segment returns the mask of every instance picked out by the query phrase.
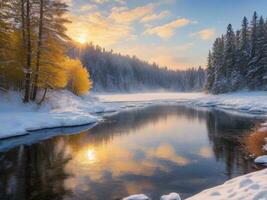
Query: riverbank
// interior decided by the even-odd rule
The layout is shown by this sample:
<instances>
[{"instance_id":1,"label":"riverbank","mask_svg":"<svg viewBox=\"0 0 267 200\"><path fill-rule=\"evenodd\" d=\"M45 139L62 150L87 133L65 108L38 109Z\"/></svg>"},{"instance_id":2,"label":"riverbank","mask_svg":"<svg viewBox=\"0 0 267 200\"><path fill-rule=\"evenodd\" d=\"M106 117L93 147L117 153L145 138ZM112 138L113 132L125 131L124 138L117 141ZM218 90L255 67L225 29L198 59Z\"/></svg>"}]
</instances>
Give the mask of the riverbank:
<instances>
[{"instance_id":1,"label":"riverbank","mask_svg":"<svg viewBox=\"0 0 267 200\"><path fill-rule=\"evenodd\" d=\"M225 200L229 199L234 200L267 200L267 169L265 169L260 171L244 175L227 181L223 184L203 191L189 198L184 200ZM164 200L181 200L180 195L176 193L172 193L168 195L164 195L159 199ZM149 200L148 196L141 194L137 195L133 195L125 198L122 200Z\"/></svg>"},{"instance_id":2,"label":"riverbank","mask_svg":"<svg viewBox=\"0 0 267 200\"><path fill-rule=\"evenodd\" d=\"M21 102L21 96L15 92L11 92L2 96L0 100L0 119L1 123L0 132L0 139L15 136L29 134L29 131L44 129L48 128L77 126L95 123L102 119L101 115L112 112L117 112L121 110L147 106L157 104L165 104L184 105L196 107L202 107L220 109L230 112L235 112L241 114L246 114L258 117L267 117L267 92L243 92L219 95L213 95L202 93L151 93L129 94L99 94L87 95L82 97L78 97L67 91L63 91L50 92L46 102L40 106L32 103L26 105Z\"/></svg>"},{"instance_id":3,"label":"riverbank","mask_svg":"<svg viewBox=\"0 0 267 200\"><path fill-rule=\"evenodd\" d=\"M28 134L36 134L32 130L38 130L48 128L83 125L88 124L93 124L101 121L103 115L112 112L112 113L127 109L138 108L158 104L186 105L189 106L222 109L228 112L233 112L259 117L266 117L267 111L267 101L266 103L267 92L247 92L227 94L217 96L201 93L155 93L133 94L114 94L110 95L98 94L88 95L81 97L77 97L67 91L58 91L49 94L48 99L42 106L31 104L26 105L21 102L21 96L14 92L4 96L0 101L0 119L2 123L0 130L0 138L4 138ZM204 191L197 195L190 198L195 199L226 199L229 195L233 195L231 199L238 199L241 194L248 197L243 199L253 199L253 197L258 197L267 198L267 189L263 186L267 185L267 174L266 170L262 170L251 175L247 175L231 180L220 186ZM234 188L231 192L229 187Z\"/></svg>"}]
</instances>

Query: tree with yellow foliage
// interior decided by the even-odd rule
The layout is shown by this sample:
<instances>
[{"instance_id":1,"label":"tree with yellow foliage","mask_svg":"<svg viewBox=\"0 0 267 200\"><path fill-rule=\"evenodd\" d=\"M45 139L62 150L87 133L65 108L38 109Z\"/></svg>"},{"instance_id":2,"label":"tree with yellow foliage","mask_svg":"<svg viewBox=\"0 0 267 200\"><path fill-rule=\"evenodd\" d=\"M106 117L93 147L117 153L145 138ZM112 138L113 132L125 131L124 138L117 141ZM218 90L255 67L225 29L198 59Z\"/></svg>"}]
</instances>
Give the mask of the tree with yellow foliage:
<instances>
[{"instance_id":1,"label":"tree with yellow foliage","mask_svg":"<svg viewBox=\"0 0 267 200\"><path fill-rule=\"evenodd\" d=\"M65 62L65 67L67 67L69 75L69 78L68 89L78 96L86 94L92 87L92 83L90 79L90 76L86 68L84 68L79 59L71 59L67 58Z\"/></svg>"},{"instance_id":2,"label":"tree with yellow foliage","mask_svg":"<svg viewBox=\"0 0 267 200\"><path fill-rule=\"evenodd\" d=\"M89 74L80 61L71 59L66 56L66 47L70 41L66 33L66 29L65 24L69 22L65 15L68 10L67 4L60 0L14 0L6 1L0 0L0 87L6 90L13 89L24 92L24 102L34 101L38 98L44 100L46 94L49 89L63 89L67 88L77 95L81 95L86 93L90 89L92 85L89 79Z\"/></svg>"}]
</instances>

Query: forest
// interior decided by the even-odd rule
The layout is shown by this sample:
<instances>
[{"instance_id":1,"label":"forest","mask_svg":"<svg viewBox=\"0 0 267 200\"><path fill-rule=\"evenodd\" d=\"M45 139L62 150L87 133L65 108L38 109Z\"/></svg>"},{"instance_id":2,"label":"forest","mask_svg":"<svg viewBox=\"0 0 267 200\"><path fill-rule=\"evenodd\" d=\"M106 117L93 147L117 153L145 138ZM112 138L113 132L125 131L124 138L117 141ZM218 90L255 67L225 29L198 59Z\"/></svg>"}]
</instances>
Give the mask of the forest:
<instances>
[{"instance_id":1,"label":"forest","mask_svg":"<svg viewBox=\"0 0 267 200\"><path fill-rule=\"evenodd\" d=\"M68 37L66 33L67 30L66 25L72 22L67 19L66 14L69 12L67 4L57 0L12 0L8 1L0 0L0 87L1 91L6 91L13 90L23 93L23 101L26 103L31 101L42 102L45 98L47 90L67 89L78 95L82 95L86 93L93 87L95 91L130 91L158 89L181 91L202 90L205 80L205 70L201 68L186 70L188 71L173 71L166 68L161 68L156 64L150 64L135 57L125 56L115 53L111 50L107 51L101 47L88 44L84 46L77 44ZM89 71L92 75L90 80Z\"/></svg>"},{"instance_id":2,"label":"forest","mask_svg":"<svg viewBox=\"0 0 267 200\"><path fill-rule=\"evenodd\" d=\"M66 24L71 22L65 17L68 10L68 6L60 1L52 0L9 0L11 1L0 0L0 88L2 91L15 90L23 93L23 101L26 103L30 101L35 101L39 102L44 100L47 90L63 89L67 89L78 95L85 94L92 86L87 69L83 67L80 61L72 59L66 55L66 44L71 40L66 34Z\"/></svg>"},{"instance_id":3,"label":"forest","mask_svg":"<svg viewBox=\"0 0 267 200\"><path fill-rule=\"evenodd\" d=\"M69 55L73 58L80 59L83 64L90 72L91 78L94 84L93 91L106 91L110 92L119 91L123 92L156 90L179 91L200 91L203 89L205 82L206 74L204 69L200 67L192 68L183 71L179 70L171 70L166 67L161 67L154 63L151 64L145 61L140 60L136 56L122 55L119 53L114 53L112 50L108 51L105 49L91 43L83 46L73 46L69 51Z\"/></svg>"},{"instance_id":4,"label":"forest","mask_svg":"<svg viewBox=\"0 0 267 200\"><path fill-rule=\"evenodd\" d=\"M226 34L216 39L213 45L212 51L209 52L208 60L206 89L210 92L215 94L231 92L239 90L266 90L267 78L267 20L260 16L255 12L250 23L245 16L242 21L242 27L240 30L234 31L231 24L228 25Z\"/></svg>"}]
</instances>

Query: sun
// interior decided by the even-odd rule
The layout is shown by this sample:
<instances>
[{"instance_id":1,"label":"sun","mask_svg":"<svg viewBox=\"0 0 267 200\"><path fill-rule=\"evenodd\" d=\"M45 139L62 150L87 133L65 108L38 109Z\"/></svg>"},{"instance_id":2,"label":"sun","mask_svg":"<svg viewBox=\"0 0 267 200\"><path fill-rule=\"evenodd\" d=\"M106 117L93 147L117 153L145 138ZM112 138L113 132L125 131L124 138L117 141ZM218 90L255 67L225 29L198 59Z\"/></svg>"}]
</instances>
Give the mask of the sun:
<instances>
[{"instance_id":1,"label":"sun","mask_svg":"<svg viewBox=\"0 0 267 200\"><path fill-rule=\"evenodd\" d=\"M79 35L76 39L76 41L82 44L85 44L87 41L87 36L85 35Z\"/></svg>"}]
</instances>

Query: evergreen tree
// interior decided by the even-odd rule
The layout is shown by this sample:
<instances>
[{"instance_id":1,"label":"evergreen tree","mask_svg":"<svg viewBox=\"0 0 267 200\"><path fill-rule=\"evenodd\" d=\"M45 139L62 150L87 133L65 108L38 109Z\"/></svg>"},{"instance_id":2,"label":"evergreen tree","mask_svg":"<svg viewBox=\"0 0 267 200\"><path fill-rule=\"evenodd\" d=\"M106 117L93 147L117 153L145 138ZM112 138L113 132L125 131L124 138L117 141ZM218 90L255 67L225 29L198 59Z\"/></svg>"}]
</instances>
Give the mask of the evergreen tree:
<instances>
[{"instance_id":1,"label":"evergreen tree","mask_svg":"<svg viewBox=\"0 0 267 200\"><path fill-rule=\"evenodd\" d=\"M87 68L90 73L90 76L94 84L93 91L100 91L111 92L118 91L122 92L148 90L155 90L162 89L176 91L188 91L197 90L199 91L203 89L205 82L205 78L206 74L204 68L199 68L189 69L185 71L173 70L168 69L167 67L163 68L154 63L151 64L141 60L136 57L124 56L118 53L114 53L112 50L108 51L96 45L96 46L91 43L81 47L74 44L69 53L73 58L80 58L83 65Z\"/></svg>"},{"instance_id":2,"label":"evergreen tree","mask_svg":"<svg viewBox=\"0 0 267 200\"><path fill-rule=\"evenodd\" d=\"M226 38L225 39L224 58L224 66L226 69L226 79L229 84L230 87L225 88L225 91L232 91L236 89L237 85L239 82L239 75L238 66L236 66L236 55L235 57L236 52L235 39L235 34L232 28L232 26L230 23L227 28Z\"/></svg>"},{"instance_id":3,"label":"evergreen tree","mask_svg":"<svg viewBox=\"0 0 267 200\"><path fill-rule=\"evenodd\" d=\"M215 78L214 83L212 90L210 91L216 94L226 92L225 84L227 83L227 71L225 67L224 66L224 36L220 37L222 38L217 38L213 46L213 54L212 54L214 69L215 67L214 80Z\"/></svg>"},{"instance_id":4,"label":"evergreen tree","mask_svg":"<svg viewBox=\"0 0 267 200\"><path fill-rule=\"evenodd\" d=\"M249 25L246 17L243 18L241 30L237 30L235 34L230 23L227 28L227 31L224 39L217 38L214 43L212 51L212 64L211 66L208 58L208 79L211 80L214 78L212 89L207 87L208 91L215 93L233 92L239 89L248 88L252 90L258 90L267 89L267 23L261 16L258 20L258 14L255 12ZM209 69L211 69L214 68L214 72L213 77L210 76ZM225 39L225 46L223 43Z\"/></svg>"},{"instance_id":5,"label":"evergreen tree","mask_svg":"<svg viewBox=\"0 0 267 200\"><path fill-rule=\"evenodd\" d=\"M212 89L214 82L214 75L215 71L212 59L212 54L210 50L209 52L208 58L207 71L207 77L206 82L205 89L209 91Z\"/></svg>"},{"instance_id":6,"label":"evergreen tree","mask_svg":"<svg viewBox=\"0 0 267 200\"><path fill-rule=\"evenodd\" d=\"M250 45L249 32L248 21L246 17L244 17L242 23L241 35L240 39L240 43L239 56L240 56L239 61L239 66L242 78L241 87L243 87L247 85L246 78L246 74L248 70L248 66L250 55Z\"/></svg>"}]
</instances>

